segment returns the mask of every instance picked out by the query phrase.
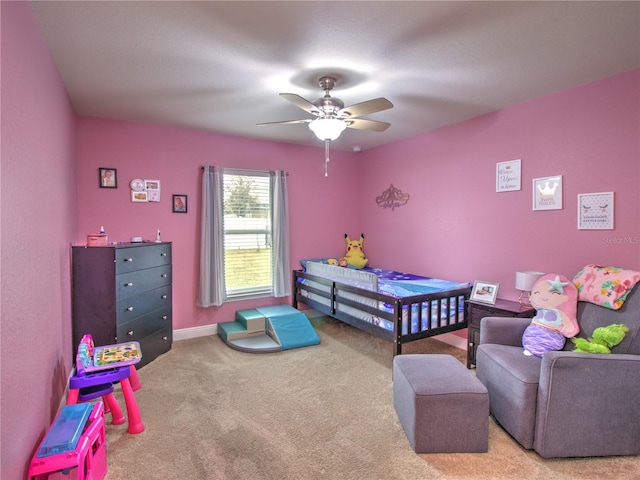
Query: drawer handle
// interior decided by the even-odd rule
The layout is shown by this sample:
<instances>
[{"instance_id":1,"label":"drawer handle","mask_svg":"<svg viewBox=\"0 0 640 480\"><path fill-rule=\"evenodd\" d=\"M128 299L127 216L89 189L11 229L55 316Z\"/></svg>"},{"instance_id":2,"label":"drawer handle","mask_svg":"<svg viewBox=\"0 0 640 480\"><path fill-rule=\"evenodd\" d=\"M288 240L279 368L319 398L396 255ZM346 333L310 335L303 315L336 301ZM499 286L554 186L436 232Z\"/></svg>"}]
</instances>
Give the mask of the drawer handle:
<instances>
[{"instance_id":1,"label":"drawer handle","mask_svg":"<svg viewBox=\"0 0 640 480\"><path fill-rule=\"evenodd\" d=\"M127 308L128 311L132 311L135 309L131 306Z\"/></svg>"},{"instance_id":2,"label":"drawer handle","mask_svg":"<svg viewBox=\"0 0 640 480\"><path fill-rule=\"evenodd\" d=\"M127 335L132 336L134 335L134 331L129 331L128 330Z\"/></svg>"},{"instance_id":3,"label":"drawer handle","mask_svg":"<svg viewBox=\"0 0 640 480\"><path fill-rule=\"evenodd\" d=\"M166 293L165 295L162 295L161 297L162 299L166 299L167 297Z\"/></svg>"},{"instance_id":4,"label":"drawer handle","mask_svg":"<svg viewBox=\"0 0 640 480\"><path fill-rule=\"evenodd\" d=\"M129 283L125 283L124 286L125 287L129 287L133 286L133 283L131 282L127 282Z\"/></svg>"},{"instance_id":5,"label":"drawer handle","mask_svg":"<svg viewBox=\"0 0 640 480\"><path fill-rule=\"evenodd\" d=\"M168 318L167 315L163 315L162 318L164 320L166 320Z\"/></svg>"},{"instance_id":6,"label":"drawer handle","mask_svg":"<svg viewBox=\"0 0 640 480\"><path fill-rule=\"evenodd\" d=\"M133 258L126 258L125 257L124 262L133 262Z\"/></svg>"},{"instance_id":7,"label":"drawer handle","mask_svg":"<svg viewBox=\"0 0 640 480\"><path fill-rule=\"evenodd\" d=\"M161 276L162 278L166 278L167 276L167 274L162 274Z\"/></svg>"},{"instance_id":8,"label":"drawer handle","mask_svg":"<svg viewBox=\"0 0 640 480\"><path fill-rule=\"evenodd\" d=\"M167 253L161 253L161 256L166 257L167 255Z\"/></svg>"}]
</instances>

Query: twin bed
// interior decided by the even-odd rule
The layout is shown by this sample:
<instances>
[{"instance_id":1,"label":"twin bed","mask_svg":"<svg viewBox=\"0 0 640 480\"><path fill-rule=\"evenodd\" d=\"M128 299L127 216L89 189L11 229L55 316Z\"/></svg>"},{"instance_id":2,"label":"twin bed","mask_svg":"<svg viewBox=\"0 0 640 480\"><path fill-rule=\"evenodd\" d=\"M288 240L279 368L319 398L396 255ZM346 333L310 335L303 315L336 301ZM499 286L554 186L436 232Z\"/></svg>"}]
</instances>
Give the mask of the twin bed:
<instances>
[{"instance_id":1,"label":"twin bed","mask_svg":"<svg viewBox=\"0 0 640 480\"><path fill-rule=\"evenodd\" d=\"M366 267L361 270L329 265L321 259L302 261L304 269L293 271L293 296L292 305L295 309L301 304L349 324L368 333L394 343L394 355L401 354L404 343L467 328L464 305L470 294L471 285L388 270Z\"/></svg>"}]
</instances>

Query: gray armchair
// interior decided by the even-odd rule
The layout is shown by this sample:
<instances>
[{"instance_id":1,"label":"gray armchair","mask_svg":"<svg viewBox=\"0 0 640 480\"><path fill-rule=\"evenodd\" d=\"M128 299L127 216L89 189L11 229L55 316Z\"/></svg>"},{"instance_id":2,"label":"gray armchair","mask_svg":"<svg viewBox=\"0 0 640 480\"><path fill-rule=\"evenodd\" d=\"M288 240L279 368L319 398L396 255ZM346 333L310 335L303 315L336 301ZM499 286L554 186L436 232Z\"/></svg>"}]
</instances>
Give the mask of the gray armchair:
<instances>
[{"instance_id":1,"label":"gray armchair","mask_svg":"<svg viewBox=\"0 0 640 480\"><path fill-rule=\"evenodd\" d=\"M477 351L476 376L488 388L491 415L508 433L526 449L533 449L543 457L578 457L640 454L640 284L635 286L620 309L615 311L589 303L579 302L577 315L581 330L578 337L589 338L595 328L616 323L626 324L630 329L624 340L607 355L572 352L574 344L568 339L563 351L548 352L541 358L523 355L521 337L531 319L485 317L481 322L480 341Z\"/></svg>"}]
</instances>

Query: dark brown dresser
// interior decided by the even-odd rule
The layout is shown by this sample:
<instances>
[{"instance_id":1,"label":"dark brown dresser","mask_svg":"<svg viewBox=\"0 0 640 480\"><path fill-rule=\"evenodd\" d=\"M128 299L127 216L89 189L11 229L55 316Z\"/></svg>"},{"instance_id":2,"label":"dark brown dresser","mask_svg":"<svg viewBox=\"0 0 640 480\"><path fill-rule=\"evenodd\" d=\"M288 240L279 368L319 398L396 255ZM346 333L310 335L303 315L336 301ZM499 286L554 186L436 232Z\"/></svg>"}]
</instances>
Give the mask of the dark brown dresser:
<instances>
[{"instance_id":1,"label":"dark brown dresser","mask_svg":"<svg viewBox=\"0 0 640 480\"><path fill-rule=\"evenodd\" d=\"M142 357L138 369L172 348L172 283L171 242L157 243L129 243L120 245L92 247L72 246L72 289L73 301L72 314L73 350L74 358L79 342L84 334L91 334L96 346L135 341L140 342Z\"/></svg>"},{"instance_id":2,"label":"dark brown dresser","mask_svg":"<svg viewBox=\"0 0 640 480\"><path fill-rule=\"evenodd\" d=\"M497 299L494 305L477 302L469 300L466 302L468 325L467 366L468 369L475 365L476 361L476 352L480 337L480 323L483 317L509 317L532 318L535 314L535 309L530 306L523 306L518 302L500 299Z\"/></svg>"}]
</instances>

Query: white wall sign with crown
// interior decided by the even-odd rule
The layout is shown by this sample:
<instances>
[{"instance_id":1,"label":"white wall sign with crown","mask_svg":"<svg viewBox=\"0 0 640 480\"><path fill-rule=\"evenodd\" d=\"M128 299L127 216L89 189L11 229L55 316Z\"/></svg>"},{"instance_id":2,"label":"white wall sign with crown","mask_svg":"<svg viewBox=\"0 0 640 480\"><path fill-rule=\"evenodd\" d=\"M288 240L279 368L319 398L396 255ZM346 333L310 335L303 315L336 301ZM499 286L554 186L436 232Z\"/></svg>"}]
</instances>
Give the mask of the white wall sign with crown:
<instances>
[{"instance_id":1,"label":"white wall sign with crown","mask_svg":"<svg viewBox=\"0 0 640 480\"><path fill-rule=\"evenodd\" d=\"M533 210L557 210L563 208L562 193L562 176L560 175L533 179Z\"/></svg>"}]
</instances>

